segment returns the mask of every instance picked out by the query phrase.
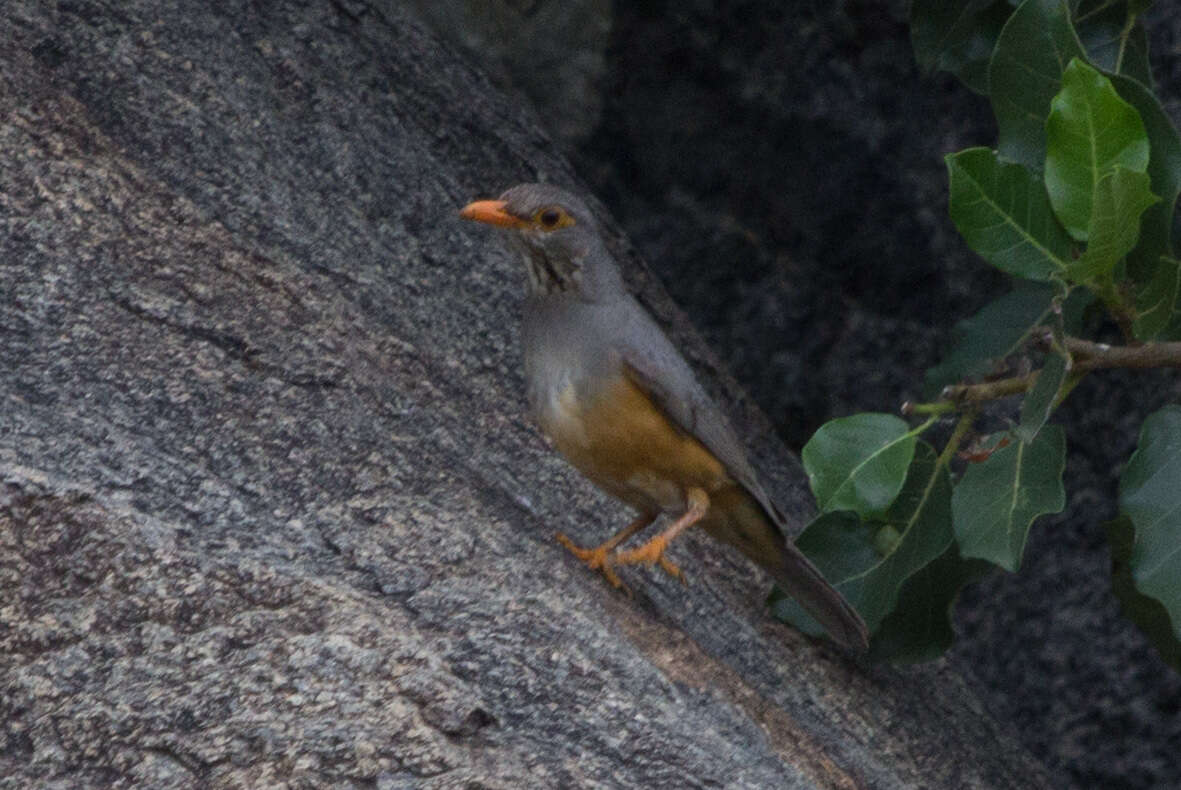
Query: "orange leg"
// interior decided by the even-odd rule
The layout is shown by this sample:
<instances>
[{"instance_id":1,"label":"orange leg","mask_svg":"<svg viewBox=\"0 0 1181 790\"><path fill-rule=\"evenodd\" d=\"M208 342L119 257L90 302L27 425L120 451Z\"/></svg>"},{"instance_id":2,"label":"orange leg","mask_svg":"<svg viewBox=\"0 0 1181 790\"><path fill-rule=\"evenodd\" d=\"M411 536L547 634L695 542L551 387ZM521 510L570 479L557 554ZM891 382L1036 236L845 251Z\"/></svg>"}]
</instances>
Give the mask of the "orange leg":
<instances>
[{"instance_id":1,"label":"orange leg","mask_svg":"<svg viewBox=\"0 0 1181 790\"><path fill-rule=\"evenodd\" d=\"M658 514L640 514L630 524L603 543L593 548L583 548L578 546L562 532L556 536L558 541L593 570L599 569L613 586L626 589L618 576L611 567L612 560L610 556L615 547L652 523Z\"/></svg>"},{"instance_id":2,"label":"orange leg","mask_svg":"<svg viewBox=\"0 0 1181 790\"><path fill-rule=\"evenodd\" d=\"M708 494L700 488L690 488L686 493L689 506L685 513L666 529L638 548L616 554L613 560L614 564L646 564L650 566L659 563L662 569L674 577L684 581L684 575L676 565L663 556L670 542L687 529L700 521L707 513L710 502Z\"/></svg>"}]
</instances>

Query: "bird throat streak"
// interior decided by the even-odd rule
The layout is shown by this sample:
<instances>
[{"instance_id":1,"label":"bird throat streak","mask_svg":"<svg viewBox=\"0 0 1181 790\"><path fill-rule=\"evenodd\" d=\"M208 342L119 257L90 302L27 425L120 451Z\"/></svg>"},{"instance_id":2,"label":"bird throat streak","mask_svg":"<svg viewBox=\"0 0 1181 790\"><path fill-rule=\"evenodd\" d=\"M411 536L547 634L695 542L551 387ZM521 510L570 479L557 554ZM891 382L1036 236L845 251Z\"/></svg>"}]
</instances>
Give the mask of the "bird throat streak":
<instances>
[{"instance_id":1,"label":"bird throat streak","mask_svg":"<svg viewBox=\"0 0 1181 790\"><path fill-rule=\"evenodd\" d=\"M577 285L578 267L568 261L550 257L544 249L525 244L522 254L526 265L531 291L536 294L543 295L574 290Z\"/></svg>"}]
</instances>

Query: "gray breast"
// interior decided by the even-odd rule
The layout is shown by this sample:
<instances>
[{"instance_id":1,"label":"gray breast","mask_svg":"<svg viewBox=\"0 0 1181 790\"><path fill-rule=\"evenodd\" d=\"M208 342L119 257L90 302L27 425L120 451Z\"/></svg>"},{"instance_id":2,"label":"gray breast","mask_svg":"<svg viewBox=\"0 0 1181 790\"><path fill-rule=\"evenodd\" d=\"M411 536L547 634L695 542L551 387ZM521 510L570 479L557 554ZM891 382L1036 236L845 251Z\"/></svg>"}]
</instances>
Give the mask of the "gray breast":
<instances>
[{"instance_id":1,"label":"gray breast","mask_svg":"<svg viewBox=\"0 0 1181 790\"><path fill-rule=\"evenodd\" d=\"M604 329L603 307L561 294L552 294L541 298L530 298L526 304L522 338L529 403L535 418L543 425L558 416L555 410L569 410L572 398L579 402L588 402L620 371L618 354L612 353L609 338Z\"/></svg>"}]
</instances>

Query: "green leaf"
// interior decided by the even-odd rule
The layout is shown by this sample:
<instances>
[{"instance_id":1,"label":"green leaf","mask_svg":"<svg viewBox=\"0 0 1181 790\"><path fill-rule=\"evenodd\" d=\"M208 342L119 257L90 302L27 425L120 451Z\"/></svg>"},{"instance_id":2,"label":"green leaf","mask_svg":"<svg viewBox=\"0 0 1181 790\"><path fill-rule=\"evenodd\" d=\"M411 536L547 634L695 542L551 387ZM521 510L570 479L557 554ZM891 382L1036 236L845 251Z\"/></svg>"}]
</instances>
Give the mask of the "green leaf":
<instances>
[{"instance_id":1,"label":"green leaf","mask_svg":"<svg viewBox=\"0 0 1181 790\"><path fill-rule=\"evenodd\" d=\"M1167 257L1161 257L1155 275L1145 288L1138 293L1136 304L1137 315L1133 324L1133 331L1137 339L1148 341L1155 338L1167 328L1178 312L1178 297L1181 292L1181 262Z\"/></svg>"},{"instance_id":2,"label":"green leaf","mask_svg":"<svg viewBox=\"0 0 1181 790\"><path fill-rule=\"evenodd\" d=\"M1173 256L1172 236L1174 215L1181 188L1181 137L1156 96L1139 82L1124 76L1114 76L1111 80L1121 97L1135 107L1145 125L1150 145L1150 157L1147 171L1151 179L1152 192L1161 197L1161 201L1147 209L1142 216L1140 238L1136 248L1128 255L1128 273L1135 280L1142 283L1153 278L1160 256Z\"/></svg>"},{"instance_id":3,"label":"green leaf","mask_svg":"<svg viewBox=\"0 0 1181 790\"><path fill-rule=\"evenodd\" d=\"M946 385L987 373L993 368L995 360L1002 360L1019 349L1032 327L1043 324L1051 311L1056 288L1048 284L1017 281L1014 290L987 305L973 316L956 324L951 333L951 350L939 365L928 370L925 378L924 397L935 399ZM1074 324L1085 305L1082 300L1089 298L1088 292L1080 289L1071 293L1063 309L1067 325Z\"/></svg>"},{"instance_id":4,"label":"green leaf","mask_svg":"<svg viewBox=\"0 0 1181 790\"><path fill-rule=\"evenodd\" d=\"M856 575L874 564L879 557L874 540L875 530L852 511L834 511L821 514L811 521L794 541L830 583ZM771 612L777 619L790 623L804 633L814 636L822 636L826 631L795 600L784 593L777 586L772 589L768 602Z\"/></svg>"},{"instance_id":5,"label":"green leaf","mask_svg":"<svg viewBox=\"0 0 1181 790\"><path fill-rule=\"evenodd\" d=\"M1049 311L1054 292L1053 286L1043 284L1025 284L1018 280L1018 285L1024 285L988 304L974 315L957 323L951 331L951 349L937 366L928 369L925 377L924 394L925 398L936 398L943 387L970 377L981 375L989 371L994 360L1000 360L1012 353L1023 343L1031 327L1040 324Z\"/></svg>"},{"instance_id":6,"label":"green leaf","mask_svg":"<svg viewBox=\"0 0 1181 790\"><path fill-rule=\"evenodd\" d=\"M1118 263L1135 247L1140 231L1140 217L1146 208L1160 200L1150 192L1150 177L1145 173L1126 170L1118 165L1114 170L1103 177L1096 186L1089 228L1090 241L1084 254L1068 265L1067 276L1073 281L1083 283L1108 276Z\"/></svg>"},{"instance_id":7,"label":"green leaf","mask_svg":"<svg viewBox=\"0 0 1181 790\"><path fill-rule=\"evenodd\" d=\"M995 152L985 148L971 148L945 157L950 177L950 215L957 228L971 247L994 266L1010 274L1035 280L1047 280L1055 271L1064 271L1071 256L1071 241L1056 220L1042 184L1023 166L1000 162Z\"/></svg>"},{"instance_id":8,"label":"green leaf","mask_svg":"<svg viewBox=\"0 0 1181 790\"><path fill-rule=\"evenodd\" d=\"M986 95L988 91L988 64L1001 30L1013 10L1006 0L913 0L910 13L911 37L916 59L921 69L926 72L941 70L953 73L974 91Z\"/></svg>"},{"instance_id":9,"label":"green leaf","mask_svg":"<svg viewBox=\"0 0 1181 790\"><path fill-rule=\"evenodd\" d=\"M913 455L916 440L905 421L894 415L878 413L864 413L830 421L820 427L802 450L801 458L820 511L849 510L864 516L880 514L890 505L903 485Z\"/></svg>"},{"instance_id":10,"label":"green leaf","mask_svg":"<svg viewBox=\"0 0 1181 790\"><path fill-rule=\"evenodd\" d=\"M1181 641L1173 627L1168 611L1161 602L1139 592L1136 588L1132 567L1132 557L1136 539L1136 533L1131 521L1124 516L1104 524L1112 554L1112 589L1120 603L1121 612L1148 636L1164 660L1177 670L1181 672Z\"/></svg>"},{"instance_id":11,"label":"green leaf","mask_svg":"<svg viewBox=\"0 0 1181 790\"><path fill-rule=\"evenodd\" d=\"M830 583L856 575L874 564L879 557L874 540L875 530L852 511L834 511L821 514L814 518L796 538L795 543L821 572ZM779 619L790 623L805 633L815 636L823 635L825 631L798 602L784 593L776 586L772 590L768 600L772 614Z\"/></svg>"},{"instance_id":12,"label":"green leaf","mask_svg":"<svg viewBox=\"0 0 1181 790\"><path fill-rule=\"evenodd\" d=\"M1172 340L1181 340L1181 314L1175 313L1173 320L1170 324L1160 335L1161 339Z\"/></svg>"},{"instance_id":13,"label":"green leaf","mask_svg":"<svg viewBox=\"0 0 1181 790\"><path fill-rule=\"evenodd\" d=\"M1044 324L1053 311L1052 303L1059 288L1054 285L1016 280L1014 290L982 308L977 314L958 323L951 332L951 349L940 364L927 371L924 386L924 398L937 399L946 385L994 371L1000 361L1019 350L1032 328ZM1073 289L1062 305L1062 321L1065 332L1079 335L1082 331L1084 311L1094 301L1094 295L1086 289Z\"/></svg>"},{"instance_id":14,"label":"green leaf","mask_svg":"<svg viewBox=\"0 0 1181 790\"><path fill-rule=\"evenodd\" d=\"M990 97L998 125L998 149L1002 156L1036 171L1043 167L1046 148L1044 124L1049 113L1051 100L1058 91L1062 74L1071 58L1086 56L1072 26L1067 8L1060 0L1025 0L1009 19L1002 31L989 66L989 83Z\"/></svg>"},{"instance_id":15,"label":"green leaf","mask_svg":"<svg viewBox=\"0 0 1181 790\"><path fill-rule=\"evenodd\" d=\"M1148 55L1148 42L1144 27L1138 20L1128 25L1129 12L1134 15L1140 12L1129 8L1127 3L1108 0L1084 0L1079 6L1075 15L1075 24L1079 38L1088 54L1088 59L1091 63L1109 73L1125 74L1151 89L1152 85L1151 68Z\"/></svg>"},{"instance_id":16,"label":"green leaf","mask_svg":"<svg viewBox=\"0 0 1181 790\"><path fill-rule=\"evenodd\" d=\"M1170 405L1150 415L1143 424L1138 445L1121 477L1119 502L1121 514L1129 518L1135 530L1135 539L1130 558L1130 568L1136 590L1162 603L1172 621L1173 636L1181 636L1181 406Z\"/></svg>"},{"instance_id":17,"label":"green leaf","mask_svg":"<svg viewBox=\"0 0 1181 790\"><path fill-rule=\"evenodd\" d=\"M1032 442L1046 422L1056 402L1059 393L1067 378L1069 359L1062 353L1049 353L1032 389L1028 392L1023 400L1020 412L1020 423L1013 433L1022 441L1026 443Z\"/></svg>"},{"instance_id":18,"label":"green leaf","mask_svg":"<svg viewBox=\"0 0 1181 790\"><path fill-rule=\"evenodd\" d=\"M954 540L940 556L907 579L900 590L895 608L882 622L871 640L869 655L871 660L898 663L913 663L937 659L950 647L955 637L951 617L954 602L963 587L981 578L995 566L978 559L962 559Z\"/></svg>"},{"instance_id":19,"label":"green leaf","mask_svg":"<svg viewBox=\"0 0 1181 790\"><path fill-rule=\"evenodd\" d=\"M872 632L893 609L901 586L913 574L939 557L953 541L951 522L951 484L945 467L938 464L935 452L926 442L918 442L902 490L882 521L864 521L847 512L823 514L811 523L797 539L796 544L859 612ZM777 598L772 605L776 616L796 624L808 633L816 633L818 628L795 602L787 598ZM879 550L884 543L876 539L883 528L894 533L885 552Z\"/></svg>"},{"instance_id":20,"label":"green leaf","mask_svg":"<svg viewBox=\"0 0 1181 790\"><path fill-rule=\"evenodd\" d=\"M1100 181L1118 166L1139 173L1146 172L1149 159L1148 137L1143 122L1135 108L1121 98L1108 78L1079 59L1072 59L1062 77L1062 88L1051 102L1051 111L1046 123L1047 151L1045 166L1045 183L1051 203L1059 219L1073 238L1082 241L1086 240Z\"/></svg>"},{"instance_id":21,"label":"green leaf","mask_svg":"<svg viewBox=\"0 0 1181 790\"><path fill-rule=\"evenodd\" d=\"M970 465L954 490L952 500L953 523L962 556L983 558L1014 573L1019 568L1030 525L1039 515L1060 512L1065 503L1065 494L1061 480L1065 458L1065 441L1061 427L1051 425L1043 428L1031 443L1018 441L996 451L986 461Z\"/></svg>"}]
</instances>

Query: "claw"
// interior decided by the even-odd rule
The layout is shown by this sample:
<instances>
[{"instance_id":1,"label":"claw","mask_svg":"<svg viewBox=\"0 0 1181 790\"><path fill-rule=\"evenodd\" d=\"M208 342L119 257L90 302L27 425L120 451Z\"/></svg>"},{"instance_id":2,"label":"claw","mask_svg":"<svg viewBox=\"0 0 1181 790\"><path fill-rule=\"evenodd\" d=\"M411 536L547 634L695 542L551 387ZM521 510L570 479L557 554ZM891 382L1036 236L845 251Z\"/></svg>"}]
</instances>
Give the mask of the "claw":
<instances>
[{"instance_id":1,"label":"claw","mask_svg":"<svg viewBox=\"0 0 1181 790\"><path fill-rule=\"evenodd\" d=\"M662 555L657 562L663 570L671 576L679 581L684 585L688 586L688 581L686 576L680 568Z\"/></svg>"},{"instance_id":2,"label":"claw","mask_svg":"<svg viewBox=\"0 0 1181 790\"><path fill-rule=\"evenodd\" d=\"M632 592L622 581L612 566L613 562L610 554L612 547L605 543L593 548L584 548L579 546L563 533L557 533L556 540L593 570L600 570L608 581L615 587L624 591L630 596Z\"/></svg>"},{"instance_id":3,"label":"claw","mask_svg":"<svg viewBox=\"0 0 1181 790\"><path fill-rule=\"evenodd\" d=\"M663 553L667 546L667 542L658 535L637 548L617 553L615 560L619 564L645 564L649 566L654 565L663 558Z\"/></svg>"},{"instance_id":4,"label":"claw","mask_svg":"<svg viewBox=\"0 0 1181 790\"><path fill-rule=\"evenodd\" d=\"M669 542L661 536L657 536L636 549L618 553L613 560L616 565L637 564L644 564L650 567L657 565L669 575L683 583L687 583L686 578L681 569L664 555Z\"/></svg>"},{"instance_id":5,"label":"claw","mask_svg":"<svg viewBox=\"0 0 1181 790\"><path fill-rule=\"evenodd\" d=\"M687 578L681 569L664 555L668 545L668 541L659 535L638 548L617 554L613 559L614 564L620 565L631 564L644 564L650 567L657 565L669 575L687 585Z\"/></svg>"},{"instance_id":6,"label":"claw","mask_svg":"<svg viewBox=\"0 0 1181 790\"><path fill-rule=\"evenodd\" d=\"M705 491L694 488L687 491L689 507L671 526L636 549L617 553L611 561L617 565L634 564L659 565L666 573L687 584L684 574L678 567L663 555L671 541L686 529L699 522L705 515L709 506L709 498Z\"/></svg>"}]
</instances>

